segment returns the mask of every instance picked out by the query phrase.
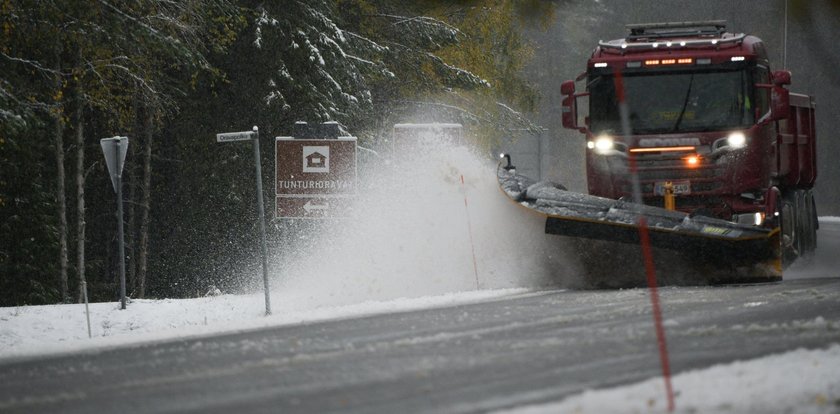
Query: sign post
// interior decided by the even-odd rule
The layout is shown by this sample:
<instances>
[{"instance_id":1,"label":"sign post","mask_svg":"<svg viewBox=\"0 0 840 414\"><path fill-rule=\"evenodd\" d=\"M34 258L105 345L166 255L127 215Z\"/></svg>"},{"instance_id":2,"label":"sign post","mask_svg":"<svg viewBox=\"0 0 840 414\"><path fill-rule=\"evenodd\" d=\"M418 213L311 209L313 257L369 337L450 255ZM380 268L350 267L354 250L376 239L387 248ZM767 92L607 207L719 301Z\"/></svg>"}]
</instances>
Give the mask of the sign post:
<instances>
[{"instance_id":1,"label":"sign post","mask_svg":"<svg viewBox=\"0 0 840 414\"><path fill-rule=\"evenodd\" d=\"M118 212L117 214L120 261L120 292L121 310L126 309L126 295L125 262L124 235L123 220L122 172L127 152L129 142L127 137L114 137L101 139L100 142L112 182L117 195Z\"/></svg>"},{"instance_id":2,"label":"sign post","mask_svg":"<svg viewBox=\"0 0 840 414\"><path fill-rule=\"evenodd\" d=\"M270 296L268 277L265 217L263 201L262 178L260 157L259 136L258 127L255 125L251 131L224 133L217 134L217 142L221 143L239 141L252 140L255 160L256 181L257 201L259 214L261 237L262 269L263 274L266 316L271 315Z\"/></svg>"}]
</instances>

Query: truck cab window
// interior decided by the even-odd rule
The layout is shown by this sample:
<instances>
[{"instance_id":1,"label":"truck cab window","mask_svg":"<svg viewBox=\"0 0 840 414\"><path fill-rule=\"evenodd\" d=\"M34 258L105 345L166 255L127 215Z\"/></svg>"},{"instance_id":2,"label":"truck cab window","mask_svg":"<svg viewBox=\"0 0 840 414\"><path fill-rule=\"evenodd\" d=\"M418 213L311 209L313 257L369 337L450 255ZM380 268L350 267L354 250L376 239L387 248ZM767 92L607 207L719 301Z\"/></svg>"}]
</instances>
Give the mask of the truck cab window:
<instances>
[{"instance_id":1,"label":"truck cab window","mask_svg":"<svg viewBox=\"0 0 840 414\"><path fill-rule=\"evenodd\" d=\"M691 132L725 130L748 126L754 122L754 104L751 98L753 88L749 83L749 76L743 69L733 70L721 70L666 72L649 72L624 75L624 84L633 132L637 134ZM620 125L618 106L613 76L603 75L590 78L588 85L590 93L590 112L592 131L597 132L617 132Z\"/></svg>"}]
</instances>

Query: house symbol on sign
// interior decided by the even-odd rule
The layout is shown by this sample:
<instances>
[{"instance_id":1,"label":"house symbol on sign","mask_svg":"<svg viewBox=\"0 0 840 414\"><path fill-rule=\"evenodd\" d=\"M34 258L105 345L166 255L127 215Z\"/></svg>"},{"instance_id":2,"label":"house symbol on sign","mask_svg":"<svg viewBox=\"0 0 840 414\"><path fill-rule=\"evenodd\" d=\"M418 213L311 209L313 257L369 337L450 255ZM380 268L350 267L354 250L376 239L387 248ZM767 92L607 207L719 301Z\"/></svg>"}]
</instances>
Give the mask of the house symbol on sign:
<instances>
[{"instance_id":1,"label":"house symbol on sign","mask_svg":"<svg viewBox=\"0 0 840 414\"><path fill-rule=\"evenodd\" d=\"M303 173L329 173L329 146L303 146Z\"/></svg>"}]
</instances>

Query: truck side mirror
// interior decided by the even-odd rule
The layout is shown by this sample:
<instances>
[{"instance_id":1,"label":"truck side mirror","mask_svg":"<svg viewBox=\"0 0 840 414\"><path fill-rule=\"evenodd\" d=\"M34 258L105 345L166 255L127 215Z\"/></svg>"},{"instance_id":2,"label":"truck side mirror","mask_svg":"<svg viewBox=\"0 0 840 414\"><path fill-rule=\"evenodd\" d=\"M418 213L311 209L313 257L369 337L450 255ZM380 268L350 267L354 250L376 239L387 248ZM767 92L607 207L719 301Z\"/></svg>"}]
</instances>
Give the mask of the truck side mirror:
<instances>
[{"instance_id":1,"label":"truck side mirror","mask_svg":"<svg viewBox=\"0 0 840 414\"><path fill-rule=\"evenodd\" d=\"M791 85L791 72L786 70L781 70L772 72L772 78L773 84L778 86Z\"/></svg>"},{"instance_id":2,"label":"truck side mirror","mask_svg":"<svg viewBox=\"0 0 840 414\"><path fill-rule=\"evenodd\" d=\"M573 95L575 92L575 82L572 80L566 80L568 81L564 81L561 85L561 93L564 95Z\"/></svg>"},{"instance_id":3,"label":"truck side mirror","mask_svg":"<svg viewBox=\"0 0 840 414\"><path fill-rule=\"evenodd\" d=\"M771 89L771 115L773 119L778 120L785 119L790 116L790 103L789 90L786 89L780 86L773 86Z\"/></svg>"},{"instance_id":4,"label":"truck side mirror","mask_svg":"<svg viewBox=\"0 0 840 414\"><path fill-rule=\"evenodd\" d=\"M564 96L562 103L562 124L564 128L573 129L578 129L577 99L575 95L575 81L571 80L566 80L561 85L561 92Z\"/></svg>"},{"instance_id":5,"label":"truck side mirror","mask_svg":"<svg viewBox=\"0 0 840 414\"><path fill-rule=\"evenodd\" d=\"M562 101L562 124L564 128L571 129L578 129L577 122L577 101L576 97L572 94L567 94Z\"/></svg>"},{"instance_id":6,"label":"truck side mirror","mask_svg":"<svg viewBox=\"0 0 840 414\"><path fill-rule=\"evenodd\" d=\"M562 83L561 86L561 92L564 96L561 106L562 106L562 124L564 128L575 129L582 133L586 133L588 130L588 116L585 122L585 126L578 126L578 108L577 97L590 96L589 92L586 92L578 94L575 93L575 81L570 80Z\"/></svg>"},{"instance_id":7,"label":"truck side mirror","mask_svg":"<svg viewBox=\"0 0 840 414\"><path fill-rule=\"evenodd\" d=\"M769 89L770 93L770 115L769 120L779 120L788 118L790 115L790 91L781 86L773 84L756 84L755 87L761 89Z\"/></svg>"}]
</instances>

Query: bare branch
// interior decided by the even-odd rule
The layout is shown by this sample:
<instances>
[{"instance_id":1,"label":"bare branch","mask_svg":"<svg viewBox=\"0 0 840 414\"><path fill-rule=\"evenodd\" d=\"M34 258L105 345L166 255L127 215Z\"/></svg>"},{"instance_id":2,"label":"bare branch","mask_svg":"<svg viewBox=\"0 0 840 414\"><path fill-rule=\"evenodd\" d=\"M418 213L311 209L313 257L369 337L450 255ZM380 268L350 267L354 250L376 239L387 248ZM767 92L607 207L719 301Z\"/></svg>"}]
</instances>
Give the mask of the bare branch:
<instances>
[{"instance_id":1,"label":"bare branch","mask_svg":"<svg viewBox=\"0 0 840 414\"><path fill-rule=\"evenodd\" d=\"M43 75L49 74L54 75L65 76L69 75L69 72L62 72L58 70L50 68L45 67L36 61L13 57L1 52L0 51L0 55L6 59L16 63L20 63L34 68L41 72L47 72Z\"/></svg>"},{"instance_id":2,"label":"bare branch","mask_svg":"<svg viewBox=\"0 0 840 414\"><path fill-rule=\"evenodd\" d=\"M448 24L448 23L442 21L428 16L420 16L410 17L386 14L376 14L371 17L380 17L398 20L391 24L395 26L413 22L418 22L432 26L437 26L442 27L456 34L463 35L463 33L457 28Z\"/></svg>"},{"instance_id":3,"label":"bare branch","mask_svg":"<svg viewBox=\"0 0 840 414\"><path fill-rule=\"evenodd\" d=\"M159 94L145 79L139 76L133 72L128 68L124 66L115 64L106 64L105 67L111 68L118 69L122 71L132 78L141 86L149 92L155 95Z\"/></svg>"}]
</instances>

